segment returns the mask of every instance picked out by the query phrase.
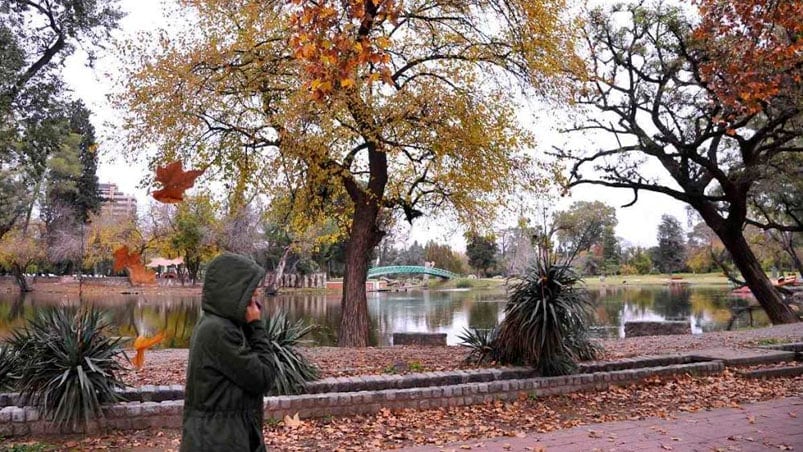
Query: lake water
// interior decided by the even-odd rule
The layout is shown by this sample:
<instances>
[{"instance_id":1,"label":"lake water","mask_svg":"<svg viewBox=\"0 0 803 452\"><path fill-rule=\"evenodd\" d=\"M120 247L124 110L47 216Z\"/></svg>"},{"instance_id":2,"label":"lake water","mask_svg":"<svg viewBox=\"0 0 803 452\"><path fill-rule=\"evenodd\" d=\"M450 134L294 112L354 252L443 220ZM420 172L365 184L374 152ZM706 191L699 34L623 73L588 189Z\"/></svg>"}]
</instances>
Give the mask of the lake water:
<instances>
[{"instance_id":1,"label":"lake water","mask_svg":"<svg viewBox=\"0 0 803 452\"><path fill-rule=\"evenodd\" d=\"M448 344L459 344L458 336L466 327L490 328L504 317L505 290L456 290L368 293L368 304L375 344L388 345L393 332L446 332ZM694 333L725 329L731 317L730 305L747 305L746 300L730 296L726 287L690 287L678 285L669 287L626 287L591 289L594 305L594 334L601 336L623 336L624 322L632 320L690 320ZM200 297L188 295L123 295L110 288L111 293L84 296L84 303L92 303L107 311L108 321L113 325L114 333L124 336L149 335L164 329L168 338L162 345L166 347L187 347L192 330L200 314ZM340 313L340 295L283 294L266 300L269 310L284 310L291 319L303 319L318 326L310 338L318 345L335 345ZM8 335L11 330L20 326L38 310L48 306L78 306L77 296L37 292L27 294L23 299L13 292L0 293L0 337ZM755 312L753 325L762 326L770 324L763 312ZM736 328L749 325L745 315L734 324Z\"/></svg>"}]
</instances>

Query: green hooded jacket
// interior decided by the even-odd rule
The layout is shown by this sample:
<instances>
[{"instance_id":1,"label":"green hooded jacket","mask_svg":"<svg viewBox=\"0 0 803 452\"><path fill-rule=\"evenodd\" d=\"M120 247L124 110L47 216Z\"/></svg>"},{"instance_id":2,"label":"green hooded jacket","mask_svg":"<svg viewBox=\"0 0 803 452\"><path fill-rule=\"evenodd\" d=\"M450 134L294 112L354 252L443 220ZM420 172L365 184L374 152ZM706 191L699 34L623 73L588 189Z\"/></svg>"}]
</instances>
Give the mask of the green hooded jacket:
<instances>
[{"instance_id":1,"label":"green hooded jacket","mask_svg":"<svg viewBox=\"0 0 803 452\"><path fill-rule=\"evenodd\" d=\"M263 395L271 389L274 381L273 371L269 364L269 347L263 323L259 320L245 324L246 309L257 285L264 275L264 270L250 259L236 254L225 253L212 260L207 269L202 294L202 315L195 327L191 339L185 391L181 451L254 451L265 450L262 433L263 415Z\"/></svg>"}]
</instances>

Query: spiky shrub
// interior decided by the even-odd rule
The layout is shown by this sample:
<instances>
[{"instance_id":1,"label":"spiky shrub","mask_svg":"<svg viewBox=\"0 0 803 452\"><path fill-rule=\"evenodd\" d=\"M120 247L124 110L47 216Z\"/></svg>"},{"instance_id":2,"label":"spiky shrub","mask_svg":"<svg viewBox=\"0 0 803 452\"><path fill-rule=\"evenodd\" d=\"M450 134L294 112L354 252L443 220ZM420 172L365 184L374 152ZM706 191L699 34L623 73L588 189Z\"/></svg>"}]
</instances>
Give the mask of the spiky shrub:
<instances>
[{"instance_id":1,"label":"spiky shrub","mask_svg":"<svg viewBox=\"0 0 803 452\"><path fill-rule=\"evenodd\" d=\"M23 328L14 332L8 343L11 352L22 358L15 361L19 378L17 387L21 394L31 404L40 408L46 417L60 424L78 425L103 415L101 408L103 404L122 400L117 390L125 386L118 376L123 369L124 353L119 339L112 339L106 335L108 324L103 321L101 312L92 308L74 312L58 309L49 309L42 311Z\"/></svg>"},{"instance_id":2,"label":"spiky shrub","mask_svg":"<svg viewBox=\"0 0 803 452\"><path fill-rule=\"evenodd\" d=\"M461 341L460 345L471 349L465 360L466 363L478 365L489 364L498 361L499 357L494 345L499 329L498 325L490 329L465 328L458 337Z\"/></svg>"},{"instance_id":3,"label":"spiky shrub","mask_svg":"<svg viewBox=\"0 0 803 452\"><path fill-rule=\"evenodd\" d=\"M284 312L279 312L265 319L265 327L271 350L270 356L271 364L275 373L275 385L270 393L280 395L300 393L305 383L314 380L318 377L318 369L303 356L296 348L303 337L313 329L313 325L304 325L302 320L293 323L288 320Z\"/></svg>"},{"instance_id":4,"label":"spiky shrub","mask_svg":"<svg viewBox=\"0 0 803 452\"><path fill-rule=\"evenodd\" d=\"M592 359L597 355L598 349L587 336L588 326L590 322L591 302L587 290L580 284L579 277L570 265L557 265L547 257L543 257L529 269L512 289L505 311L505 317L499 328L494 347L501 363L533 366L546 376L570 374L576 370L576 361Z\"/></svg>"},{"instance_id":5,"label":"spiky shrub","mask_svg":"<svg viewBox=\"0 0 803 452\"><path fill-rule=\"evenodd\" d=\"M0 344L0 392L14 390L16 383L16 376L15 372L16 368L15 356L9 346L4 344Z\"/></svg>"}]
</instances>

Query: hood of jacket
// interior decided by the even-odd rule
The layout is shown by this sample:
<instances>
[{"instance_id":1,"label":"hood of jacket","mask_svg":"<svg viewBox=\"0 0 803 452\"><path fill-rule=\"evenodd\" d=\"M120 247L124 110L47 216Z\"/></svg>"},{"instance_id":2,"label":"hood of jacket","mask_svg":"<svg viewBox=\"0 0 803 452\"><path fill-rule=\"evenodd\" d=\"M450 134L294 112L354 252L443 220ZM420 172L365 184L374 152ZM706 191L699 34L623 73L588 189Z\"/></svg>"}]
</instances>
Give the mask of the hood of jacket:
<instances>
[{"instance_id":1,"label":"hood of jacket","mask_svg":"<svg viewBox=\"0 0 803 452\"><path fill-rule=\"evenodd\" d=\"M241 255L230 253L223 253L212 260L207 268L202 293L202 309L206 312L211 313L238 323L244 323L246 310L255 289L265 274L264 269L251 259Z\"/></svg>"}]
</instances>

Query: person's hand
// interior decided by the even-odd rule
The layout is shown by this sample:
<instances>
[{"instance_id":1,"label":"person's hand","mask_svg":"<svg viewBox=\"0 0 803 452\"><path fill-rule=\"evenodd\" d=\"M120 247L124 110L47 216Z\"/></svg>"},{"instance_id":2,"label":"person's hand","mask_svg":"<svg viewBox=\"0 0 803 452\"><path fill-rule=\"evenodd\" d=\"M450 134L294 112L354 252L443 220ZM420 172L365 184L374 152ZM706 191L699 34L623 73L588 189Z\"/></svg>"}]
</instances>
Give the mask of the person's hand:
<instances>
[{"instance_id":1,"label":"person's hand","mask_svg":"<svg viewBox=\"0 0 803 452\"><path fill-rule=\"evenodd\" d=\"M247 306L245 318L247 324L261 319L261 308L259 304L252 298Z\"/></svg>"}]
</instances>

